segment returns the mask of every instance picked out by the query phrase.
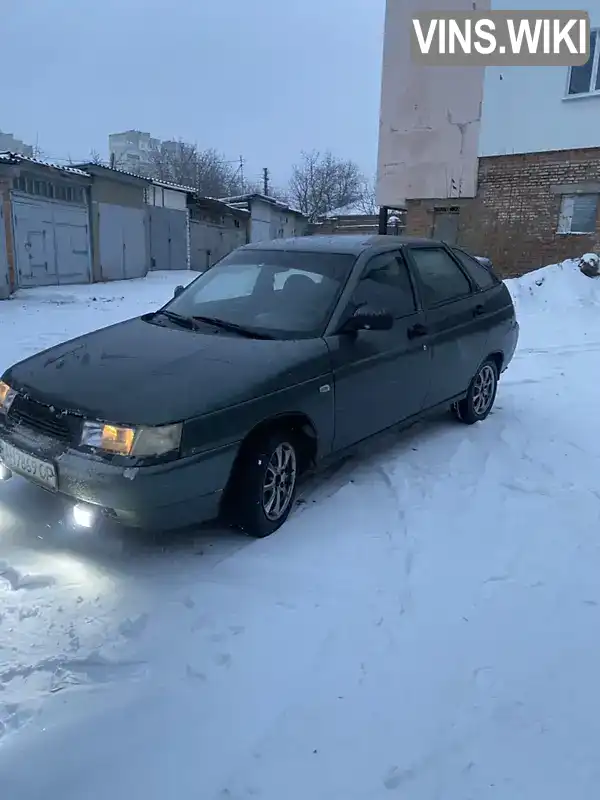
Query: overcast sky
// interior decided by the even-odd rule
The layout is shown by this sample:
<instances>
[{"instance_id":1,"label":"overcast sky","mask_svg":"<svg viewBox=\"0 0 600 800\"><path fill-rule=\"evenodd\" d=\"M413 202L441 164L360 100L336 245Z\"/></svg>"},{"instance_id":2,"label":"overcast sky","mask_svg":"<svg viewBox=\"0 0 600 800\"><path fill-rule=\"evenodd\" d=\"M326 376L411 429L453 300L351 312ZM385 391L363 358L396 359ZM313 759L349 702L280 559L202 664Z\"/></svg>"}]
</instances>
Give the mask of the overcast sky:
<instances>
[{"instance_id":1,"label":"overcast sky","mask_svg":"<svg viewBox=\"0 0 600 800\"><path fill-rule=\"evenodd\" d=\"M141 0L3 0L1 55L6 67L1 90L0 129L39 146L49 158L84 160L92 148L107 156L107 134L132 128L148 131L160 138L178 138L222 151L233 160L244 155L248 178L258 177L263 166L270 167L274 183L284 183L291 165L302 149L330 149L338 155L355 159L366 172L374 173L376 161L384 0Z\"/></svg>"}]
</instances>

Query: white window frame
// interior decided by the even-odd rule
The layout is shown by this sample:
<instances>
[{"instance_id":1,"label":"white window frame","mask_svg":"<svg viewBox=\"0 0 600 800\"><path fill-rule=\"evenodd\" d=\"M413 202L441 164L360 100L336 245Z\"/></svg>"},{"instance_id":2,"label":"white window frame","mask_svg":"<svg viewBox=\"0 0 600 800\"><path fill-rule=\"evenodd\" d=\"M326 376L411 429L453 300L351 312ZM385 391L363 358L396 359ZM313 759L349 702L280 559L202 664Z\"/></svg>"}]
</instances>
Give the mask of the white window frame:
<instances>
[{"instance_id":1,"label":"white window frame","mask_svg":"<svg viewBox=\"0 0 600 800\"><path fill-rule=\"evenodd\" d=\"M596 220L598 213L598 204L600 200L600 195L590 192L589 193L567 194L561 196L559 215L557 230L557 234L562 235L594 235L596 232L596 225L593 231L582 231L572 230L572 226L576 199L583 196L586 197L592 195L596 197Z\"/></svg>"},{"instance_id":2,"label":"white window frame","mask_svg":"<svg viewBox=\"0 0 600 800\"><path fill-rule=\"evenodd\" d=\"M571 76L573 67L569 67L567 71L567 79L565 89L565 94L564 99L567 100L600 95L600 89L592 88L596 86L600 62L600 28L592 28L590 33L596 37L593 62L588 92L584 92L569 94L569 88L571 80Z\"/></svg>"}]
</instances>

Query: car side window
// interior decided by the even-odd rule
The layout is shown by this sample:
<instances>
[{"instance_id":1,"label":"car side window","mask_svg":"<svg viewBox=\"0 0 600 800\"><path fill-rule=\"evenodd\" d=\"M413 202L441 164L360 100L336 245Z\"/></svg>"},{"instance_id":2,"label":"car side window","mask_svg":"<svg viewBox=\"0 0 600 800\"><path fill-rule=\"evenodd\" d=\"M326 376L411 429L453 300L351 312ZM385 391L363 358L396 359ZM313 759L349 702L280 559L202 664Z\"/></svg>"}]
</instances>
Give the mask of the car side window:
<instances>
[{"instance_id":1,"label":"car side window","mask_svg":"<svg viewBox=\"0 0 600 800\"><path fill-rule=\"evenodd\" d=\"M499 284L492 272L463 250L457 248L453 248L453 252L455 256L460 262L464 269L472 280L480 289L484 291Z\"/></svg>"},{"instance_id":2,"label":"car side window","mask_svg":"<svg viewBox=\"0 0 600 800\"><path fill-rule=\"evenodd\" d=\"M459 267L445 250L441 248L413 248L410 252L416 267L422 287L423 300L425 307L430 307L464 297L471 293L471 286L467 278Z\"/></svg>"},{"instance_id":3,"label":"car side window","mask_svg":"<svg viewBox=\"0 0 600 800\"><path fill-rule=\"evenodd\" d=\"M378 254L368 261L353 296L353 302L358 305L364 304L388 311L396 318L407 316L416 311L416 303L409 272L403 255L399 250Z\"/></svg>"}]
</instances>

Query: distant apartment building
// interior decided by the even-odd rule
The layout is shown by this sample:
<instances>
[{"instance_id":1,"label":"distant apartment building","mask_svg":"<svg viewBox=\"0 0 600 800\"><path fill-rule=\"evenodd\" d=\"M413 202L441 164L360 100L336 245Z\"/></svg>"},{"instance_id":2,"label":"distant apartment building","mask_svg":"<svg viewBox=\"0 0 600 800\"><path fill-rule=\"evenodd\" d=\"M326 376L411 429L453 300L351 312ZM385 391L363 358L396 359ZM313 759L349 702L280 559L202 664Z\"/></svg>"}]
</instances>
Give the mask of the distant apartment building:
<instances>
[{"instance_id":1,"label":"distant apartment building","mask_svg":"<svg viewBox=\"0 0 600 800\"><path fill-rule=\"evenodd\" d=\"M124 170L139 171L143 172L150 164L150 155L152 150L160 146L160 140L153 137L148 133L135 130L130 130L124 132L109 134L109 154L116 167Z\"/></svg>"},{"instance_id":2,"label":"distant apartment building","mask_svg":"<svg viewBox=\"0 0 600 800\"><path fill-rule=\"evenodd\" d=\"M109 134L109 151L111 159L116 167L124 170L145 173L151 165L151 155L153 150L164 148L169 152L176 153L181 147L181 143L169 140L163 141L150 135L150 133L134 130L130 130L125 132Z\"/></svg>"},{"instance_id":3,"label":"distant apartment building","mask_svg":"<svg viewBox=\"0 0 600 800\"><path fill-rule=\"evenodd\" d=\"M5 133L0 130L0 152L7 152L16 153L28 157L33 157L34 153L34 148L31 146L26 144L21 140L17 138L11 133Z\"/></svg>"}]
</instances>

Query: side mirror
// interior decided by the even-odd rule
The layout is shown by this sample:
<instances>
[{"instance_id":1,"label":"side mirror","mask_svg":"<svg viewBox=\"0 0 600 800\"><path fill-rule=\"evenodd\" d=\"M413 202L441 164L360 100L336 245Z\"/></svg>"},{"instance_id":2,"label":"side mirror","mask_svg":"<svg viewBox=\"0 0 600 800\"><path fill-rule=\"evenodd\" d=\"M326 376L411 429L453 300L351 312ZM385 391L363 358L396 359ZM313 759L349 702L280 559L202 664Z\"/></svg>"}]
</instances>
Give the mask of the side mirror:
<instances>
[{"instance_id":1,"label":"side mirror","mask_svg":"<svg viewBox=\"0 0 600 800\"><path fill-rule=\"evenodd\" d=\"M481 257L475 256L476 260L483 266L491 270L493 266L491 260L485 257Z\"/></svg>"},{"instance_id":2,"label":"side mirror","mask_svg":"<svg viewBox=\"0 0 600 800\"><path fill-rule=\"evenodd\" d=\"M394 319L390 312L383 310L377 310L363 306L357 309L342 327L341 332L346 333L355 333L362 330L367 330L382 331L389 330L393 327Z\"/></svg>"},{"instance_id":3,"label":"side mirror","mask_svg":"<svg viewBox=\"0 0 600 800\"><path fill-rule=\"evenodd\" d=\"M177 286L176 286L173 293L173 297L175 298L177 297L184 291L185 287L183 285L179 285Z\"/></svg>"}]
</instances>

